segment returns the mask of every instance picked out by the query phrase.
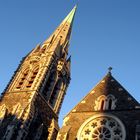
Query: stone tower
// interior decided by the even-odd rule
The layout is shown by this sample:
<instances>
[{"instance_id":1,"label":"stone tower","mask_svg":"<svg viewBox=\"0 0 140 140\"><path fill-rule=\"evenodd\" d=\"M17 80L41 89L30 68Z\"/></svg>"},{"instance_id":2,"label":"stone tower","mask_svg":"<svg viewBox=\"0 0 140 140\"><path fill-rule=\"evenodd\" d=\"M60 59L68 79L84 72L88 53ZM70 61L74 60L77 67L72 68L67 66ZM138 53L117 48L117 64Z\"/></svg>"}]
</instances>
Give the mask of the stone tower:
<instances>
[{"instance_id":1,"label":"stone tower","mask_svg":"<svg viewBox=\"0 0 140 140\"><path fill-rule=\"evenodd\" d=\"M58 135L57 140L140 140L140 105L128 92L112 75L110 71L109 72L91 91L72 109L67 115L64 119L63 127L60 130Z\"/></svg>"},{"instance_id":2,"label":"stone tower","mask_svg":"<svg viewBox=\"0 0 140 140\"><path fill-rule=\"evenodd\" d=\"M76 9L76 5L62 22L50 37L43 43L39 45L28 54L22 61L12 78L8 85L2 94L0 102L0 140L55 140L59 130L58 121L58 115L68 86L70 81L70 66L71 62L70 57L68 59L68 50L71 33L72 27L73 22Z\"/></svg>"}]
</instances>

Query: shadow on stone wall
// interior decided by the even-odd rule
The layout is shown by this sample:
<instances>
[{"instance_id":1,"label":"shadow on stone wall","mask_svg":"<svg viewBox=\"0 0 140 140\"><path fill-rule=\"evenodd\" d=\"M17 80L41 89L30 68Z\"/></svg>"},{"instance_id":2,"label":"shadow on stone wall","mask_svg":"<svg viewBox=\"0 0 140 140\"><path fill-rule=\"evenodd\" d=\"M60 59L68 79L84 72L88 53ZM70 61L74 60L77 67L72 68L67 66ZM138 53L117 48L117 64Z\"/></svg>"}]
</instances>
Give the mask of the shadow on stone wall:
<instances>
[{"instance_id":1,"label":"shadow on stone wall","mask_svg":"<svg viewBox=\"0 0 140 140\"><path fill-rule=\"evenodd\" d=\"M34 140L38 138L38 140L46 140L46 139L48 136L48 128L41 122L43 122L41 117L39 115L32 119L33 120L28 119L25 121L21 119L18 119L15 115L9 114L8 115L6 114L4 118L0 120L0 140L14 140L18 139L25 140Z\"/></svg>"}]
</instances>

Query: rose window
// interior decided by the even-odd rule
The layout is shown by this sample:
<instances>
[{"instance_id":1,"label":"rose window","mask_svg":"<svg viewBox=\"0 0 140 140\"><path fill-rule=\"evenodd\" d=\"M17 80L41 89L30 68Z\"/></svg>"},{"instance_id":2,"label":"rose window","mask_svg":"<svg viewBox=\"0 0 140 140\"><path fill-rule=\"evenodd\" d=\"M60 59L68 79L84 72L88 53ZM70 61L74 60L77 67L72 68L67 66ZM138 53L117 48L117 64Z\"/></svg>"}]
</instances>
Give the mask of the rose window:
<instances>
[{"instance_id":1,"label":"rose window","mask_svg":"<svg viewBox=\"0 0 140 140\"><path fill-rule=\"evenodd\" d=\"M125 140L125 130L123 125L120 120L117 119L113 117L107 116L98 116L98 117L91 119L90 119L83 124L79 130L78 135L78 140Z\"/></svg>"}]
</instances>

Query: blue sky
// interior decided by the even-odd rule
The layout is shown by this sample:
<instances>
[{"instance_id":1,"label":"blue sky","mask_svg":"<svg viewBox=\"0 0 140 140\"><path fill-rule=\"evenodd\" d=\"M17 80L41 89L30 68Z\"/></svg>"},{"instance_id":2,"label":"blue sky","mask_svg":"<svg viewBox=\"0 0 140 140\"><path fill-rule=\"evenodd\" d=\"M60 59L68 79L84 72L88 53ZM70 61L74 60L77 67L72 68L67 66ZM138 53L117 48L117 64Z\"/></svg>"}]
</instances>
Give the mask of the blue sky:
<instances>
[{"instance_id":1,"label":"blue sky","mask_svg":"<svg viewBox=\"0 0 140 140\"><path fill-rule=\"evenodd\" d=\"M72 64L71 75L72 79L63 103L60 115L60 126L62 123L62 118L85 96L105 75L109 66L113 66L113 76L140 102L140 88L139 84L140 74L140 34L140 0L80 0L74 23L69 54L72 55ZM21 58L23 57L33 48L39 43L43 42L52 33L77 2L76 0L26 0L22 1L16 0L5 0L0 2L0 66L1 64L0 73L0 92L2 92L20 62Z\"/></svg>"}]
</instances>

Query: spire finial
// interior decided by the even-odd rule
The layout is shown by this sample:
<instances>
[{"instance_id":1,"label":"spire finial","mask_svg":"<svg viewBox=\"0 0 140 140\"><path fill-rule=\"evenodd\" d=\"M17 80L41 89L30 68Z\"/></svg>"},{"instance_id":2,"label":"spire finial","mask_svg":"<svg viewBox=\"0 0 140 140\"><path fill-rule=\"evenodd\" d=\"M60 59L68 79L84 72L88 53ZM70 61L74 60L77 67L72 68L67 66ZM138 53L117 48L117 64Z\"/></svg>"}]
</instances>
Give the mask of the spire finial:
<instances>
[{"instance_id":1,"label":"spire finial","mask_svg":"<svg viewBox=\"0 0 140 140\"><path fill-rule=\"evenodd\" d=\"M73 8L63 21L63 22L67 22L72 25L76 11L77 7L77 6L76 4Z\"/></svg>"},{"instance_id":2,"label":"spire finial","mask_svg":"<svg viewBox=\"0 0 140 140\"><path fill-rule=\"evenodd\" d=\"M80 5L79 4L79 1L81 0L77 0L76 6Z\"/></svg>"},{"instance_id":3,"label":"spire finial","mask_svg":"<svg viewBox=\"0 0 140 140\"><path fill-rule=\"evenodd\" d=\"M110 73L110 75L113 68L111 67L108 68L108 73Z\"/></svg>"}]
</instances>

